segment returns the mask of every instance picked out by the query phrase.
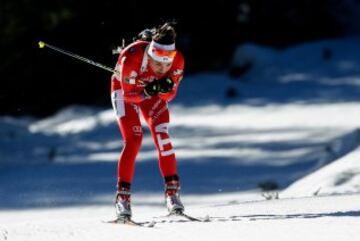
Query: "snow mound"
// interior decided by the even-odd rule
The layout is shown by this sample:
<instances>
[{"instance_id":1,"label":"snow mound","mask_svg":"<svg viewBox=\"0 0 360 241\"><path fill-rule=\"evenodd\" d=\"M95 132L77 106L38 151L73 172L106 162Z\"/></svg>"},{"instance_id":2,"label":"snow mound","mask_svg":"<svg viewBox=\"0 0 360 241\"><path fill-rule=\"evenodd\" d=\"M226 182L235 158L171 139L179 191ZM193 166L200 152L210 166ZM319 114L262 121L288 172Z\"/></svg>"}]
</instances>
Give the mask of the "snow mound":
<instances>
[{"instance_id":1,"label":"snow mound","mask_svg":"<svg viewBox=\"0 0 360 241\"><path fill-rule=\"evenodd\" d=\"M305 43L285 49L274 49L269 47L256 45L252 43L247 43L238 46L233 56L232 62L232 66L237 67L243 67L250 64L251 68L247 75L242 77L244 80L260 82L267 81L278 81L284 83L308 81L313 81L331 85L343 84L358 85L360 82L358 76L350 79L342 78L341 75L359 73L359 64L360 48L358 48L359 41L359 37L348 37L350 38L320 40L315 42Z\"/></svg>"},{"instance_id":2,"label":"snow mound","mask_svg":"<svg viewBox=\"0 0 360 241\"><path fill-rule=\"evenodd\" d=\"M350 193L360 193L360 146L357 149L334 162L303 178L295 182L282 192L281 197L298 197L305 196L324 195L328 195Z\"/></svg>"}]
</instances>

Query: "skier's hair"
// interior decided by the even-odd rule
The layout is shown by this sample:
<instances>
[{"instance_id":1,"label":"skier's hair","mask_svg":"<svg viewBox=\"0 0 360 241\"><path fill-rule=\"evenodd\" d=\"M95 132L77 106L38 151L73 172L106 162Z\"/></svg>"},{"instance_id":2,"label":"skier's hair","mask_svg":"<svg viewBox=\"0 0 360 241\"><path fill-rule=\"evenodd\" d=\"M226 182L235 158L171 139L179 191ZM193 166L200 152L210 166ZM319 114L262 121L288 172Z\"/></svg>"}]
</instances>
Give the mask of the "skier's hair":
<instances>
[{"instance_id":1,"label":"skier's hair","mask_svg":"<svg viewBox=\"0 0 360 241\"><path fill-rule=\"evenodd\" d=\"M171 44L175 43L176 36L176 32L174 26L177 23L174 21L168 21L156 28L154 35L152 36L152 40L153 40L158 43L168 45L166 44Z\"/></svg>"}]
</instances>

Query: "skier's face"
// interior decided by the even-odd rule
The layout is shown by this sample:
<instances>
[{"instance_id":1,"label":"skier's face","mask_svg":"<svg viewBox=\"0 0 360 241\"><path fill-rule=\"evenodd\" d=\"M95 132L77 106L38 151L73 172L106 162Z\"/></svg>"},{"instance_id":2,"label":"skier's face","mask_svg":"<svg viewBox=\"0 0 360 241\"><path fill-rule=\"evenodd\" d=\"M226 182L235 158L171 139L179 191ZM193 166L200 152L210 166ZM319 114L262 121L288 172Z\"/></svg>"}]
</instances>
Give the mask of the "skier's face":
<instances>
[{"instance_id":1,"label":"skier's face","mask_svg":"<svg viewBox=\"0 0 360 241\"><path fill-rule=\"evenodd\" d=\"M168 63L167 63L156 61L151 58L149 58L149 65L153 72L157 75L161 76L166 74L170 69L172 65L172 62Z\"/></svg>"}]
</instances>

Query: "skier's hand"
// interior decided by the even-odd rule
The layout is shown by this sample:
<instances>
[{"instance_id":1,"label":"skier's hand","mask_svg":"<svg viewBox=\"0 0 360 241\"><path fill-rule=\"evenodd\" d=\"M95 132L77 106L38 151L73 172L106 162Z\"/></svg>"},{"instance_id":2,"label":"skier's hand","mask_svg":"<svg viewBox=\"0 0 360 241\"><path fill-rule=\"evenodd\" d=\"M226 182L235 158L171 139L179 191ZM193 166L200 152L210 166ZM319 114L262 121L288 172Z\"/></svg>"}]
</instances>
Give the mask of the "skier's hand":
<instances>
[{"instance_id":1,"label":"skier's hand","mask_svg":"<svg viewBox=\"0 0 360 241\"><path fill-rule=\"evenodd\" d=\"M174 85L174 81L170 78L168 77L157 80L154 80L154 81L148 84L144 87L144 92L145 96L151 97L156 95L159 93L167 93L171 91Z\"/></svg>"},{"instance_id":2,"label":"skier's hand","mask_svg":"<svg viewBox=\"0 0 360 241\"><path fill-rule=\"evenodd\" d=\"M169 77L165 77L165 78L160 79L157 81L159 86L158 92L163 93L167 93L171 91L174 85L174 81L170 78Z\"/></svg>"},{"instance_id":3,"label":"skier's hand","mask_svg":"<svg viewBox=\"0 0 360 241\"><path fill-rule=\"evenodd\" d=\"M160 87L160 85L158 81L154 81L148 84L144 87L144 92L145 96L151 97L152 96L156 96L154 95L158 94Z\"/></svg>"}]
</instances>

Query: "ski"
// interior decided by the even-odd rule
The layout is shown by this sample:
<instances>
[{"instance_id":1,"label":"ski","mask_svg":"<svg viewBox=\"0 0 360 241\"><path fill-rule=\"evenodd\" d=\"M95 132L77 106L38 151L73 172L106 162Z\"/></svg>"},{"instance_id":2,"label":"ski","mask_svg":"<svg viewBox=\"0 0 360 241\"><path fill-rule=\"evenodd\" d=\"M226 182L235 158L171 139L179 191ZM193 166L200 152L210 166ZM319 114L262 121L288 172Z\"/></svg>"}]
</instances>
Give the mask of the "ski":
<instances>
[{"instance_id":1,"label":"ski","mask_svg":"<svg viewBox=\"0 0 360 241\"><path fill-rule=\"evenodd\" d=\"M173 212L163 216L154 217L155 220L151 221L141 222L134 221L131 217L117 218L113 220L107 221L102 221L105 223L116 224L120 224L139 227L152 228L158 223L162 223L185 222L209 222L211 221L209 215L204 218L202 218L194 217L183 212L179 211L177 212ZM172 217L181 217L185 219L186 220L169 220L167 221L165 220L159 221L155 219L170 218Z\"/></svg>"},{"instance_id":2,"label":"ski","mask_svg":"<svg viewBox=\"0 0 360 241\"><path fill-rule=\"evenodd\" d=\"M189 221L202 222L203 222L203 220L196 218L186 214L183 212L177 212L175 213L170 215L170 216L172 215L181 216L189 220Z\"/></svg>"},{"instance_id":3,"label":"ski","mask_svg":"<svg viewBox=\"0 0 360 241\"><path fill-rule=\"evenodd\" d=\"M129 217L126 217L122 218L118 218L113 220L107 221L102 221L106 223L117 224L122 224L132 226L140 227L153 228L155 226L156 222L152 221L153 222L137 222L132 219Z\"/></svg>"},{"instance_id":4,"label":"ski","mask_svg":"<svg viewBox=\"0 0 360 241\"><path fill-rule=\"evenodd\" d=\"M202 218L202 219L191 216L181 211L177 211L179 212L174 212L167 214L169 215L162 216L163 218L176 217L176 216L178 217L182 217L188 220L188 221L197 222L210 222L210 220L209 216L207 216L204 218Z\"/></svg>"}]
</instances>

